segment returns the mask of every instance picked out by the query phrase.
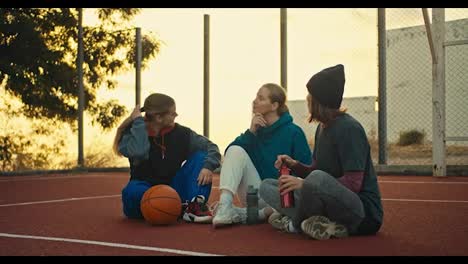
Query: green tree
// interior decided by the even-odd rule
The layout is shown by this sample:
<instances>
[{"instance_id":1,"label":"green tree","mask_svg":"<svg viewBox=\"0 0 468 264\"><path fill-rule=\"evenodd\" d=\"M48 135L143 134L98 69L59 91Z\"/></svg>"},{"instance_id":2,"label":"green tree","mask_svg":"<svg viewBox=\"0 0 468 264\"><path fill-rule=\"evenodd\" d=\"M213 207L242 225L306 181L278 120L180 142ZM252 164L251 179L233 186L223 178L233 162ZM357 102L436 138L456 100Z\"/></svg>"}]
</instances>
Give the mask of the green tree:
<instances>
[{"instance_id":1,"label":"green tree","mask_svg":"<svg viewBox=\"0 0 468 264\"><path fill-rule=\"evenodd\" d=\"M78 10L71 8L0 8L0 84L4 85L5 89L21 100L24 105L22 111L28 118L44 118L61 120L76 128L76 122L78 107L78 78L76 69L78 30ZM112 128L121 117L128 111L114 99L104 102L97 102L96 95L99 88L103 86L109 89L114 89L117 84L114 77L118 74L133 69L135 62L135 30L126 24L141 10L132 8L114 9L97 9L100 24L95 27L83 27L84 55L83 71L85 96L84 101L84 108L92 118L92 122L100 125L104 130ZM142 69L159 51L160 43L153 35L142 34Z\"/></svg>"},{"instance_id":2,"label":"green tree","mask_svg":"<svg viewBox=\"0 0 468 264\"><path fill-rule=\"evenodd\" d=\"M25 170L34 169L54 169L55 164L59 164L60 168L71 168L72 166L63 162L56 162L60 156L65 157L67 152L63 153L62 152L68 142L66 137L63 133L71 132L71 128L69 124L52 118L26 118L21 109L22 104L12 96L11 92L6 91L0 86L0 92L2 96L0 100L0 136L0 170L5 171ZM13 117L11 118L2 118L4 117Z\"/></svg>"}]
</instances>

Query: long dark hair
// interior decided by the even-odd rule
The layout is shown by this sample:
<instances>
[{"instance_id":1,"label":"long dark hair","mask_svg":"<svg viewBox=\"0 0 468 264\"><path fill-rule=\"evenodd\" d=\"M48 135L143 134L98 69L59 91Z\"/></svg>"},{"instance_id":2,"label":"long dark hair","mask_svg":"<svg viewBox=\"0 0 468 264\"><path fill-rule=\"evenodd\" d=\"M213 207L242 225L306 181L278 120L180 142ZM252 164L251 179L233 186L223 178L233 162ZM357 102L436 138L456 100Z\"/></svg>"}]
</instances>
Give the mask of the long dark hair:
<instances>
[{"instance_id":1,"label":"long dark hair","mask_svg":"<svg viewBox=\"0 0 468 264\"><path fill-rule=\"evenodd\" d=\"M335 109L327 107L323 105L309 93L311 100L309 103L310 114L308 120L309 123L315 122L319 122L324 124L326 126L338 116L344 114L347 110L346 108L342 107L338 109Z\"/></svg>"}]
</instances>

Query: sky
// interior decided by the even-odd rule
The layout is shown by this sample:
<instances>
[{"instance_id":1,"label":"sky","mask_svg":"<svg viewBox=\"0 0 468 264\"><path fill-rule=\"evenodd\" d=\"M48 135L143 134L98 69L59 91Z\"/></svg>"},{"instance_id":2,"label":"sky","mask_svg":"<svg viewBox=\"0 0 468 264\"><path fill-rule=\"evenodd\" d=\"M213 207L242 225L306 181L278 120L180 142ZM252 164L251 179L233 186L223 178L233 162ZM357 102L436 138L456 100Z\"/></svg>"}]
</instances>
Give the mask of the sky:
<instances>
[{"instance_id":1,"label":"sky","mask_svg":"<svg viewBox=\"0 0 468 264\"><path fill-rule=\"evenodd\" d=\"M222 154L227 145L250 126L251 114L251 103L262 84L270 82L280 83L280 9L276 8L145 8L130 22L129 27L141 27L142 33L152 32L163 42L160 52L141 74L141 101L152 92L166 93L175 99L179 115L175 121L190 128L203 135L203 14L210 14L210 139L219 145ZM377 9L305 9L292 9L287 10L288 40L288 100L304 100L307 93L305 84L313 74L324 68L340 63L345 65L346 83L344 97L368 96L377 95ZM119 83L117 90L108 91L102 90L98 93L98 100L116 99L130 110L135 106L135 71L117 76ZM420 8L402 10L398 9L387 9L387 29L405 26L423 25L424 21ZM85 132L85 139L105 138L104 142L110 146L113 137L101 132L96 128L87 128ZM468 8L446 10L446 20L462 17L468 17ZM85 25L94 25L97 21L94 9L85 9L83 20ZM84 141L90 144L94 144L92 140Z\"/></svg>"}]
</instances>

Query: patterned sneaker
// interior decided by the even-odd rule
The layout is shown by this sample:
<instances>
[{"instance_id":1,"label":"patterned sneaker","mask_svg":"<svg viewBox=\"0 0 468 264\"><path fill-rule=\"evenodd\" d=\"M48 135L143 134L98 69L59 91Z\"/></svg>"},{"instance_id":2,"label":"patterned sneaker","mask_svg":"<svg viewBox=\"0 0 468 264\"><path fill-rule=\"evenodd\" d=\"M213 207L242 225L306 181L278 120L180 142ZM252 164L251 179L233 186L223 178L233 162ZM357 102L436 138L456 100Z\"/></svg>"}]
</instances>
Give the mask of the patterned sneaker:
<instances>
[{"instance_id":1,"label":"patterned sneaker","mask_svg":"<svg viewBox=\"0 0 468 264\"><path fill-rule=\"evenodd\" d=\"M221 202L216 205L213 221L212 219L213 226L214 228L226 225L229 225L233 224L240 223L242 222L242 218L238 211L234 208L232 204L228 204L222 203Z\"/></svg>"},{"instance_id":2,"label":"patterned sneaker","mask_svg":"<svg viewBox=\"0 0 468 264\"><path fill-rule=\"evenodd\" d=\"M193 197L191 201L187 206L185 210L184 209L183 219L188 222L201 223L211 223L213 216L211 211L207 205L206 202L205 197L202 195L198 195L194 197Z\"/></svg>"},{"instance_id":3,"label":"patterned sneaker","mask_svg":"<svg viewBox=\"0 0 468 264\"><path fill-rule=\"evenodd\" d=\"M297 231L295 230L291 230L290 227L291 218L289 216L283 215L276 211L274 211L270 216L268 219L268 222L275 228L288 233L297 233Z\"/></svg>"},{"instance_id":4,"label":"patterned sneaker","mask_svg":"<svg viewBox=\"0 0 468 264\"><path fill-rule=\"evenodd\" d=\"M276 223L280 222L280 220L282 217L282 215L278 212L276 210L269 216L268 220L268 224L269 223L274 227L278 229L281 229L279 225Z\"/></svg>"},{"instance_id":5,"label":"patterned sneaker","mask_svg":"<svg viewBox=\"0 0 468 264\"><path fill-rule=\"evenodd\" d=\"M325 216L313 216L301 222L301 228L304 233L308 235L314 239L320 240L324 240L328 239L332 237L340 238L348 236L348 232L345 226L336 223L331 221Z\"/></svg>"}]
</instances>

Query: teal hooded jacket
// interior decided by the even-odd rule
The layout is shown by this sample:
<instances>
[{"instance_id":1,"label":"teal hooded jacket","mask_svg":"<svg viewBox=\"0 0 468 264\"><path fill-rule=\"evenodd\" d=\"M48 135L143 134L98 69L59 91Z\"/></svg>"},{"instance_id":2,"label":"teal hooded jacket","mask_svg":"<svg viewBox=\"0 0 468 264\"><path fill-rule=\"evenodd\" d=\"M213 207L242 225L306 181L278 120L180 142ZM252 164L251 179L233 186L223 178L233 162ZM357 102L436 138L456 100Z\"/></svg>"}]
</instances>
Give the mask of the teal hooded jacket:
<instances>
[{"instance_id":1,"label":"teal hooded jacket","mask_svg":"<svg viewBox=\"0 0 468 264\"><path fill-rule=\"evenodd\" d=\"M289 112L284 112L275 123L267 127L260 127L255 134L251 133L248 129L234 140L226 149L227 150L230 146L235 145L242 147L248 154L259 174L261 179L272 178L278 179L279 174L278 170L273 166L279 154L285 154L298 161L304 164L311 164L311 158L312 154L305 135L300 127L293 123L293 119Z\"/></svg>"}]
</instances>

